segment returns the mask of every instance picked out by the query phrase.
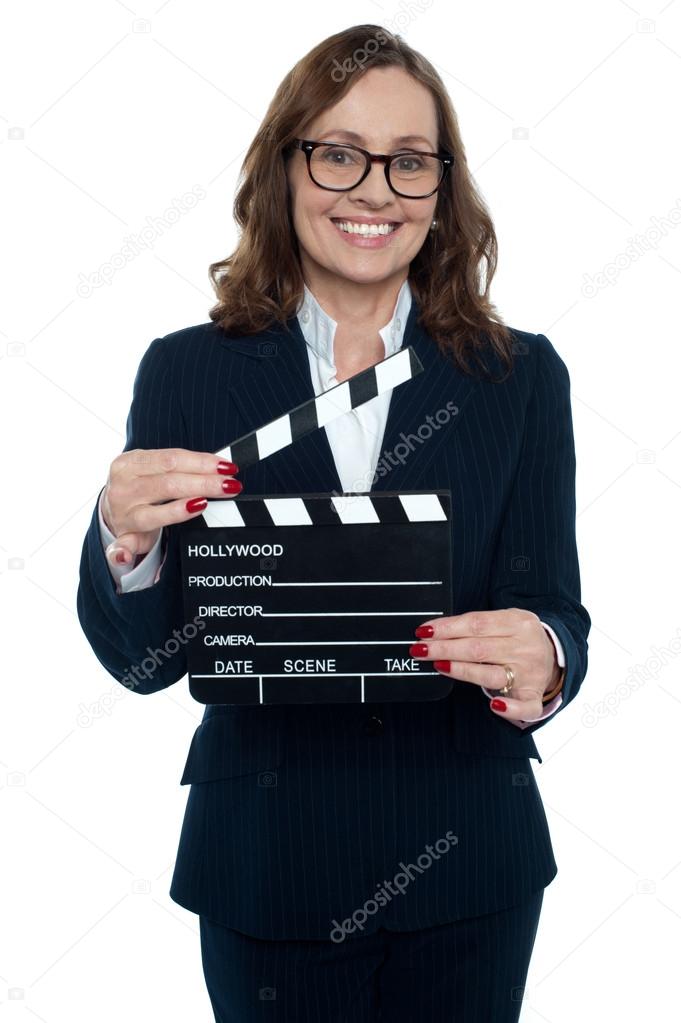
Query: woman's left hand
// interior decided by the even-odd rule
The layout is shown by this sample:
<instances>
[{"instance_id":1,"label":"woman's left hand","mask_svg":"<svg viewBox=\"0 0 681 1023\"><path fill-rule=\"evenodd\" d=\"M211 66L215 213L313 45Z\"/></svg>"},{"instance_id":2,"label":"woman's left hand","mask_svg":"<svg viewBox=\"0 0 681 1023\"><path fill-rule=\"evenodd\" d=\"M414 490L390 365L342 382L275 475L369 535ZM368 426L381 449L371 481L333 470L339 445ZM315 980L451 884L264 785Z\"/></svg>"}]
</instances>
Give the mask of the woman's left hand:
<instances>
[{"instance_id":1,"label":"woman's left hand","mask_svg":"<svg viewBox=\"0 0 681 1023\"><path fill-rule=\"evenodd\" d=\"M476 611L430 620L415 630L418 637L410 649L411 656L433 660L436 669L453 678L482 686L491 690L503 688L507 683L504 665L510 666L515 674L511 694L501 696L507 707L506 711L492 710L503 718L530 721L541 716L544 708L542 697L558 684L561 670L557 663L555 647L537 615L525 609L510 608L490 611ZM424 644L428 647L425 653L418 647ZM432 638L428 631L424 626L432 626Z\"/></svg>"}]
</instances>

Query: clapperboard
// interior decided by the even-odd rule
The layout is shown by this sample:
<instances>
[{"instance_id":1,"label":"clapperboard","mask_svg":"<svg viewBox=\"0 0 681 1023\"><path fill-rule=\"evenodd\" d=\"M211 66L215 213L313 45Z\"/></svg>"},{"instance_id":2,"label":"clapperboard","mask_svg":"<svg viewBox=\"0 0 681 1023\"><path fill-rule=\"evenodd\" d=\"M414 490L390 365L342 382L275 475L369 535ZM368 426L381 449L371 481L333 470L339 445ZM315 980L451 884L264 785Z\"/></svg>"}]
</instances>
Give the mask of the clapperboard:
<instances>
[{"instance_id":1,"label":"clapperboard","mask_svg":"<svg viewBox=\"0 0 681 1023\"><path fill-rule=\"evenodd\" d=\"M417 661L408 654L415 627L423 621L452 613L451 544L451 495L449 490L407 492L240 496L210 501L202 515L179 525L189 686L192 697L204 704L338 703L436 700L451 691L452 680L434 670L431 661ZM410 346L233 442L215 454L246 468L386 390L406 382L424 368Z\"/></svg>"}]
</instances>

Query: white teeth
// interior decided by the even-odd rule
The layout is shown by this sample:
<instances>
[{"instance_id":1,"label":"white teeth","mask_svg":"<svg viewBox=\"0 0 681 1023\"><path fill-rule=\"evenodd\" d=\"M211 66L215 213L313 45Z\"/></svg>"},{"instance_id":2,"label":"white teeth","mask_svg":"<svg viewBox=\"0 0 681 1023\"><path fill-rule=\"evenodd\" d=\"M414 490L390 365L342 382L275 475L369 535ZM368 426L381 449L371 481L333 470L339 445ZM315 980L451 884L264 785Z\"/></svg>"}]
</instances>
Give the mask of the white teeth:
<instances>
[{"instance_id":1,"label":"white teeth","mask_svg":"<svg viewBox=\"0 0 681 1023\"><path fill-rule=\"evenodd\" d=\"M371 236L385 235L392 233L395 229L396 225L392 224L379 224L381 225L349 222L335 222L337 227L347 233L353 233L363 235L373 235Z\"/></svg>"}]
</instances>

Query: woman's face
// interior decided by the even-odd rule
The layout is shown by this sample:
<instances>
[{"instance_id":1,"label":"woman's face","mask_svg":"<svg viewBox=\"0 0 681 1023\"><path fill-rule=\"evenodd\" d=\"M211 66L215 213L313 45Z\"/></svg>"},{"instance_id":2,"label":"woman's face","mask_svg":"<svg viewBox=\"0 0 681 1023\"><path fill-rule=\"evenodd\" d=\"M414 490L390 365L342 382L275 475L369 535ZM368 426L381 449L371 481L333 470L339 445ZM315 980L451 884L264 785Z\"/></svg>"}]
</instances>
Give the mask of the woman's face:
<instances>
[{"instance_id":1,"label":"woman's face","mask_svg":"<svg viewBox=\"0 0 681 1023\"><path fill-rule=\"evenodd\" d=\"M295 150L287 165L287 175L291 193L294 229L297 235L305 279L308 283L321 275L329 274L358 283L377 283L395 277L406 279L410 262L420 250L428 234L436 206L437 194L421 199L402 198L390 190L382 164L373 162L370 174L356 187L346 192L335 192L319 187L310 179L303 150ZM307 126L302 137L316 141L352 143L374 153L392 154L408 148L431 152L438 152L437 116L434 99L427 88L400 68L375 68L358 74L358 80L338 103L323 112ZM397 222L398 229L378 240L342 233L335 220Z\"/></svg>"}]
</instances>

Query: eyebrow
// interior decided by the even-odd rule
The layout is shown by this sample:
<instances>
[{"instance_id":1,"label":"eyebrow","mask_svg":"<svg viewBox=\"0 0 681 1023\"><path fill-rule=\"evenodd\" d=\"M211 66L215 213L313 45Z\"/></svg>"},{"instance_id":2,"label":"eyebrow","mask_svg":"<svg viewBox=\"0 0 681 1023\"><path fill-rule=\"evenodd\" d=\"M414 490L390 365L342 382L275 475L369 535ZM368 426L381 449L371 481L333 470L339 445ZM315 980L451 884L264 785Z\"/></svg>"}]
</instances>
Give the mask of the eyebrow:
<instances>
[{"instance_id":1,"label":"eyebrow","mask_svg":"<svg viewBox=\"0 0 681 1023\"><path fill-rule=\"evenodd\" d=\"M350 130L342 129L331 129L320 134L325 137L330 136L338 136L342 135L357 142L366 144L366 141L362 135ZM428 147L432 146L430 140L423 136L419 135L404 135L406 136L396 137L393 141L393 145L402 145L413 142L424 142Z\"/></svg>"}]
</instances>

